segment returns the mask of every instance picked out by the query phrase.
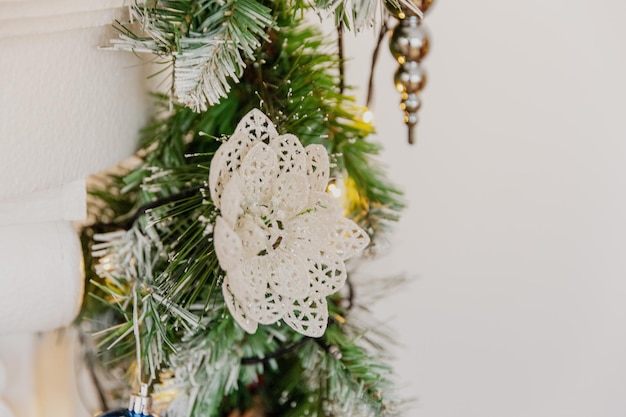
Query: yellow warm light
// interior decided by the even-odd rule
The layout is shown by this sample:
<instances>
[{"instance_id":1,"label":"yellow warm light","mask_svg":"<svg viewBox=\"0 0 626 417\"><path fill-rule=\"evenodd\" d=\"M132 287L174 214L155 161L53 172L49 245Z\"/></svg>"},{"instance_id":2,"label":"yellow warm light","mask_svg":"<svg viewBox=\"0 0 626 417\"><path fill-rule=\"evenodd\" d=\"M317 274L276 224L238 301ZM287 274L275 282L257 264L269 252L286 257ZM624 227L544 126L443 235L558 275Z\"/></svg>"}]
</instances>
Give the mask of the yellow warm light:
<instances>
[{"instance_id":1,"label":"yellow warm light","mask_svg":"<svg viewBox=\"0 0 626 417\"><path fill-rule=\"evenodd\" d=\"M373 113L369 110L366 110L362 115L361 117L362 121L366 123L370 123L373 121L374 117Z\"/></svg>"},{"instance_id":2,"label":"yellow warm light","mask_svg":"<svg viewBox=\"0 0 626 417\"><path fill-rule=\"evenodd\" d=\"M348 177L343 178L331 179L326 188L326 192L337 199L340 205L343 209L343 215L347 216L355 211L355 210L360 211L366 207L367 207L367 200L362 197L358 191L356 185L352 179Z\"/></svg>"},{"instance_id":3,"label":"yellow warm light","mask_svg":"<svg viewBox=\"0 0 626 417\"><path fill-rule=\"evenodd\" d=\"M113 265L110 258L107 256L100 259L100 264L103 270L107 271L111 271L113 269Z\"/></svg>"},{"instance_id":4,"label":"yellow warm light","mask_svg":"<svg viewBox=\"0 0 626 417\"><path fill-rule=\"evenodd\" d=\"M335 182L332 182L328 184L327 188L327 192L328 192L335 198L340 198L342 194L342 190L339 188Z\"/></svg>"},{"instance_id":5,"label":"yellow warm light","mask_svg":"<svg viewBox=\"0 0 626 417\"><path fill-rule=\"evenodd\" d=\"M153 398L155 402L164 404L168 404L176 398L179 393L178 389L174 388L167 388L169 389L159 390L153 394Z\"/></svg>"},{"instance_id":6,"label":"yellow warm light","mask_svg":"<svg viewBox=\"0 0 626 417\"><path fill-rule=\"evenodd\" d=\"M345 197L347 212L351 213L360 212L367 209L369 205L368 199L361 195L353 179L348 177L343 180L343 189Z\"/></svg>"},{"instance_id":7,"label":"yellow warm light","mask_svg":"<svg viewBox=\"0 0 626 417\"><path fill-rule=\"evenodd\" d=\"M344 324L346 321L346 319L342 316L339 314L334 314L335 320L340 324Z\"/></svg>"},{"instance_id":8,"label":"yellow warm light","mask_svg":"<svg viewBox=\"0 0 626 417\"><path fill-rule=\"evenodd\" d=\"M179 389L174 386L173 373L170 372L160 373L161 384L159 389L153 393L153 397L155 404L155 408L162 408L170 403L177 397L179 393Z\"/></svg>"}]
</instances>

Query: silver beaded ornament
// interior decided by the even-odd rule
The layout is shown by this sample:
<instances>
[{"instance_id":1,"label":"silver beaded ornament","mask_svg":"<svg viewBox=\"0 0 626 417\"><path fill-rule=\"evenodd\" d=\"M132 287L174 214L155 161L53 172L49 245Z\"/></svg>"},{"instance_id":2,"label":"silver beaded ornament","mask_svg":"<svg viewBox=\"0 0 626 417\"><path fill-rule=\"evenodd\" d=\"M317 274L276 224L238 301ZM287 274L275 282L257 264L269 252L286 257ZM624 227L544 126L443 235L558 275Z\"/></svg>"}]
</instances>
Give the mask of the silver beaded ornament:
<instances>
[{"instance_id":1,"label":"silver beaded ornament","mask_svg":"<svg viewBox=\"0 0 626 417\"><path fill-rule=\"evenodd\" d=\"M426 83L426 75L421 65L422 60L428 52L430 47L428 34L421 24L422 17L434 0L407 0L412 7L397 0L386 0L385 4L388 10L399 22L392 31L389 44L389 49L399 65L394 77L395 88L401 95L401 108L404 112L404 121L408 128L408 140L410 144L415 144L414 128L418 121L417 113L422 104L419 95Z\"/></svg>"}]
</instances>

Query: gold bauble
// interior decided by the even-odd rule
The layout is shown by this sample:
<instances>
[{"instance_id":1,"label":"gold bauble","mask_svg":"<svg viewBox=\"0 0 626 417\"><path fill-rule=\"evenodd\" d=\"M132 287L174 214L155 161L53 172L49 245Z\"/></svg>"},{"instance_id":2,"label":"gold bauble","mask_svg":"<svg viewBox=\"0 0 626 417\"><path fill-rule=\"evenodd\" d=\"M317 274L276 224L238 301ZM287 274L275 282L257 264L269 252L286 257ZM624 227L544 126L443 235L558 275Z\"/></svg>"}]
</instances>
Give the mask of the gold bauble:
<instances>
[{"instance_id":1,"label":"gold bauble","mask_svg":"<svg viewBox=\"0 0 626 417\"><path fill-rule=\"evenodd\" d=\"M394 75L394 83L397 91L402 94L417 93L422 90L426 82L426 75L419 63L410 61L404 65L400 66Z\"/></svg>"},{"instance_id":2,"label":"gold bauble","mask_svg":"<svg viewBox=\"0 0 626 417\"><path fill-rule=\"evenodd\" d=\"M389 47L392 54L396 59L398 63L402 65L409 61L421 61L428 52L429 48L429 41L427 32L419 23L418 18L414 16L410 16L400 22L394 29L390 38Z\"/></svg>"}]
</instances>

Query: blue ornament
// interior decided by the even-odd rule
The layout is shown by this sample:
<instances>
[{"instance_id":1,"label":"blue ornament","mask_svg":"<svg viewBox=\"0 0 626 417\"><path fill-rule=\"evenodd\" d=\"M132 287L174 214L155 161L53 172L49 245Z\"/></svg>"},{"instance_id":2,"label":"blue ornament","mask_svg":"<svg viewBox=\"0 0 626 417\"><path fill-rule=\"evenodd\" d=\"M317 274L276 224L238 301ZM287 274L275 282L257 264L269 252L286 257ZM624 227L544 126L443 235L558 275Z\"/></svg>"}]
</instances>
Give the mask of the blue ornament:
<instances>
[{"instance_id":1,"label":"blue ornament","mask_svg":"<svg viewBox=\"0 0 626 417\"><path fill-rule=\"evenodd\" d=\"M107 412L103 414L101 414L97 417L156 417L156 415L150 414L139 414L134 412L127 409L123 409L119 410L116 410Z\"/></svg>"}]
</instances>

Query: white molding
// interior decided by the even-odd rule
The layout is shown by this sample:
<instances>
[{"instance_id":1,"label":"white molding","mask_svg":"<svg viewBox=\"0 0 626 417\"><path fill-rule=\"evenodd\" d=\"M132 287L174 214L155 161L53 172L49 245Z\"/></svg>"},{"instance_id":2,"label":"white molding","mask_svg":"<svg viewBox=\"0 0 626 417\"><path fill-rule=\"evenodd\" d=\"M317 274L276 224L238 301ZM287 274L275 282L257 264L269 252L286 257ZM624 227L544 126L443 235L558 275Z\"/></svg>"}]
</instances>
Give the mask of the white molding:
<instances>
[{"instance_id":1,"label":"white molding","mask_svg":"<svg viewBox=\"0 0 626 417\"><path fill-rule=\"evenodd\" d=\"M14 37L45 34L71 30L103 26L110 24L116 19L121 19L125 11L123 6L124 0L22 0L14 1L0 0L0 40Z\"/></svg>"},{"instance_id":2,"label":"white molding","mask_svg":"<svg viewBox=\"0 0 626 417\"><path fill-rule=\"evenodd\" d=\"M0 226L28 223L46 222L60 220L75 221L84 220L86 215L86 183L84 179L80 179L52 188L11 198L0 200Z\"/></svg>"}]
</instances>

